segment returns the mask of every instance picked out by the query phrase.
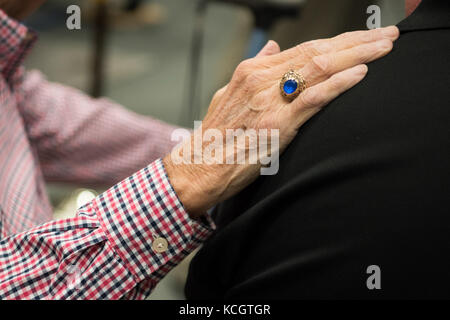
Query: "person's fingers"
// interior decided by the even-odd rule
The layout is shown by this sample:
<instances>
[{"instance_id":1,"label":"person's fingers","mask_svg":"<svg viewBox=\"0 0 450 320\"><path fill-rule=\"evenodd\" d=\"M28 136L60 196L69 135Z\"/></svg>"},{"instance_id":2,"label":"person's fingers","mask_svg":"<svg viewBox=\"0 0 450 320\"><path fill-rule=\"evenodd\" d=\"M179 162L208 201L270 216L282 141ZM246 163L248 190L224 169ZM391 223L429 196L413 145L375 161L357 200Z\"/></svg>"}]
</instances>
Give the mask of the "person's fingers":
<instances>
[{"instance_id":1,"label":"person's fingers","mask_svg":"<svg viewBox=\"0 0 450 320\"><path fill-rule=\"evenodd\" d=\"M316 85L308 88L289 104L284 107L289 108L286 112L280 111L290 117L295 117L297 126L299 127L322 108L338 96L355 85L363 79L367 73L368 69L366 65L359 65L345 70L335 74L327 80Z\"/></svg>"},{"instance_id":2,"label":"person's fingers","mask_svg":"<svg viewBox=\"0 0 450 320\"><path fill-rule=\"evenodd\" d=\"M306 42L289 49L285 50L278 54L266 58L274 66L284 63L288 63L292 64L294 68L300 68L308 61L315 56L343 50L363 44L374 42L384 39L388 39L395 42L399 35L399 29L395 26L391 26L387 27L363 31L356 31L344 33L333 38L316 40Z\"/></svg>"},{"instance_id":3,"label":"person's fingers","mask_svg":"<svg viewBox=\"0 0 450 320\"><path fill-rule=\"evenodd\" d=\"M399 29L395 26L389 26L384 28L380 28L364 31L357 31L349 32L338 35L331 39L332 42L336 50L341 50L349 48L360 45L366 43L377 41L384 39L388 39L395 42L399 36Z\"/></svg>"},{"instance_id":4,"label":"person's fingers","mask_svg":"<svg viewBox=\"0 0 450 320\"><path fill-rule=\"evenodd\" d=\"M260 51L256 56L257 57L268 56L279 53L280 52L280 48L277 42L273 41L274 40L269 40L266 44Z\"/></svg>"},{"instance_id":5,"label":"person's fingers","mask_svg":"<svg viewBox=\"0 0 450 320\"><path fill-rule=\"evenodd\" d=\"M313 57L310 62L305 65L299 72L305 79L308 86L312 86L330 77L334 74L360 64L365 64L380 58L389 53L393 47L393 43L389 40L385 39L379 41L361 45L344 50L336 52ZM284 69L289 68L286 64ZM280 70L280 72L284 72L284 70Z\"/></svg>"}]
</instances>

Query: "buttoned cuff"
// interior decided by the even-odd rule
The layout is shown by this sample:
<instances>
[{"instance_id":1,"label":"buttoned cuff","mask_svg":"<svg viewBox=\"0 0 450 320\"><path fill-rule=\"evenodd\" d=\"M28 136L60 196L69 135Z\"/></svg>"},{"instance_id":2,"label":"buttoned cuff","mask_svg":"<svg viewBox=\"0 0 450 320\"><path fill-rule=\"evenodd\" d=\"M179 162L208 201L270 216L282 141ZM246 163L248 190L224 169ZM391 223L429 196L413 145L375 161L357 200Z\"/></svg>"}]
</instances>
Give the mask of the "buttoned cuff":
<instances>
[{"instance_id":1,"label":"buttoned cuff","mask_svg":"<svg viewBox=\"0 0 450 320\"><path fill-rule=\"evenodd\" d=\"M96 198L93 202L94 208L109 240L127 268L135 277L137 282L149 278L158 281L187 255L200 245L212 232L215 228L214 224L210 218L206 216L206 222L202 222L191 219L178 198L169 181L161 159L158 160L117 184Z\"/></svg>"}]
</instances>

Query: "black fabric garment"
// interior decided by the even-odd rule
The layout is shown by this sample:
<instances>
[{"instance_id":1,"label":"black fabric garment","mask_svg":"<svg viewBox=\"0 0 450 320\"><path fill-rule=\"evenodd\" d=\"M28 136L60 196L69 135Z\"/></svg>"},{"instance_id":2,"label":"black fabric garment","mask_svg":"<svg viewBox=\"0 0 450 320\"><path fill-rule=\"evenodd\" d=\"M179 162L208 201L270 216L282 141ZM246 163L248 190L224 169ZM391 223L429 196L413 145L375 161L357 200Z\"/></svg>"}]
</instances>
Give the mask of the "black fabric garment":
<instances>
[{"instance_id":1,"label":"black fabric garment","mask_svg":"<svg viewBox=\"0 0 450 320\"><path fill-rule=\"evenodd\" d=\"M263 176L237 196L219 206L216 213L218 231L204 246L192 261L186 288L187 298L215 298L236 299L247 298L288 299L337 298L450 298L450 146L449 142L450 102L450 1L424 0L417 10L399 25L401 36L388 56L369 65L369 73L361 83L335 100L300 129L299 134L281 157L279 173L274 176ZM366 268L375 264L381 269L381 290L368 290Z\"/></svg>"}]
</instances>

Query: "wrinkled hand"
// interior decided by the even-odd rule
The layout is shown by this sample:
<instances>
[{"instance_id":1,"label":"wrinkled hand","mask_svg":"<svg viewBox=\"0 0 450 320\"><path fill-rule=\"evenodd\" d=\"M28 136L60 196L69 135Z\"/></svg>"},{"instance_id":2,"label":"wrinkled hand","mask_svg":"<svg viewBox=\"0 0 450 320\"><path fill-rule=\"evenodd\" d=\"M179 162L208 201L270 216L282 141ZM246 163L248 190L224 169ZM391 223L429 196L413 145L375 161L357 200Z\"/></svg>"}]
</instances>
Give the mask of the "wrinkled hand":
<instances>
[{"instance_id":1,"label":"wrinkled hand","mask_svg":"<svg viewBox=\"0 0 450 320\"><path fill-rule=\"evenodd\" d=\"M392 50L393 42L399 37L399 30L392 26L386 28L345 33L330 39L325 39L306 42L282 52L274 41L270 41L255 58L243 61L236 69L229 84L215 94L202 124L202 130L217 129L226 137L226 129L256 129L279 130L279 151L281 152L293 139L302 125L322 108L339 95L361 81L367 73L367 63L384 56ZM181 146L164 158L165 167L172 185L184 206L191 216L196 217L204 213L207 209L237 193L258 177L261 162L240 164L200 163L187 163L175 164L172 160L173 155L180 152ZM288 101L280 93L279 83L283 75L291 69L298 71L306 80L308 88L292 101ZM194 136L183 143L193 146ZM192 152L189 157L195 158L196 154ZM202 144L203 151L208 144Z\"/></svg>"}]
</instances>

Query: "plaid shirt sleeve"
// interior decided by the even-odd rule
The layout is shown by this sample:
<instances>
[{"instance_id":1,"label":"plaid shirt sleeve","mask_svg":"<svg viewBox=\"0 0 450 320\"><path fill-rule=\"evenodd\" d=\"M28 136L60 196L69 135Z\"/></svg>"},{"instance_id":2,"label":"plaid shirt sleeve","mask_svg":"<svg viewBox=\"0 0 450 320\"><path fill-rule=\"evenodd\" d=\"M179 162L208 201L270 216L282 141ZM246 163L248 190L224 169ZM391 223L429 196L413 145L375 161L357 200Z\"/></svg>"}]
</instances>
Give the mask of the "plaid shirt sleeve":
<instances>
[{"instance_id":1,"label":"plaid shirt sleeve","mask_svg":"<svg viewBox=\"0 0 450 320\"><path fill-rule=\"evenodd\" d=\"M210 235L214 227L213 222L203 223L192 220L187 214L171 186L160 159L156 161L112 187L79 210L75 218L50 222L23 233L11 236L0 241L0 298L5 299L117 299L128 298L141 299L146 297L165 274Z\"/></svg>"}]
</instances>

